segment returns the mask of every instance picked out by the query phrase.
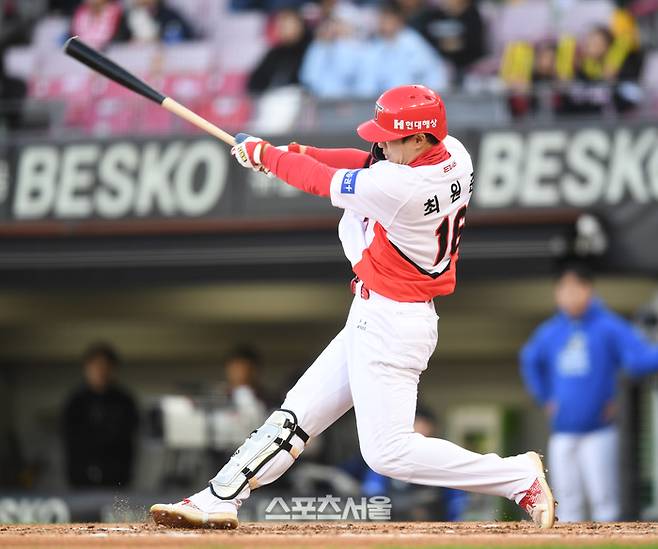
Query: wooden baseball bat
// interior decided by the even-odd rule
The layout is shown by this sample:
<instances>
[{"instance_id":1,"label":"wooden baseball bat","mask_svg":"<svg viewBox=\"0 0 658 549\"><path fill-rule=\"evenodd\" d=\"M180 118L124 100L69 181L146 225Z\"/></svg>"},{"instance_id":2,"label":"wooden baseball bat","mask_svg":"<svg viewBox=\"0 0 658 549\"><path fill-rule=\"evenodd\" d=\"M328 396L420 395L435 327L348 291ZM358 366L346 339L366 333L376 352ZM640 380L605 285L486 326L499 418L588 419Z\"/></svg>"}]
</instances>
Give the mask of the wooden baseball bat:
<instances>
[{"instance_id":1,"label":"wooden baseball bat","mask_svg":"<svg viewBox=\"0 0 658 549\"><path fill-rule=\"evenodd\" d=\"M64 48L64 52L102 75L146 98L159 104L172 113L231 146L236 144L236 138L174 100L160 93L146 83L112 61L74 36L66 41Z\"/></svg>"}]
</instances>

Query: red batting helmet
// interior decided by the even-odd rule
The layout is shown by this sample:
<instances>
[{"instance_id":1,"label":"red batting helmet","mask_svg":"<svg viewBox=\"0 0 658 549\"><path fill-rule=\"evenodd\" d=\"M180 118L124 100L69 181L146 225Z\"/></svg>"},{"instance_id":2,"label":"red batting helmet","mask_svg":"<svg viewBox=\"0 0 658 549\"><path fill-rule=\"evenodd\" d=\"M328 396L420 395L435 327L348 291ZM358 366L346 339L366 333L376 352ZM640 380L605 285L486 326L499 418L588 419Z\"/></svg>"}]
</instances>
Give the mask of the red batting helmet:
<instances>
[{"instance_id":1,"label":"red batting helmet","mask_svg":"<svg viewBox=\"0 0 658 549\"><path fill-rule=\"evenodd\" d=\"M383 93L376 102L375 114L373 119L365 122L358 126L357 131L360 137L369 142L383 142L396 140L419 133L429 133L442 141L447 135L447 125L445 107L440 96L429 88L421 85L406 85L393 88Z\"/></svg>"}]
</instances>

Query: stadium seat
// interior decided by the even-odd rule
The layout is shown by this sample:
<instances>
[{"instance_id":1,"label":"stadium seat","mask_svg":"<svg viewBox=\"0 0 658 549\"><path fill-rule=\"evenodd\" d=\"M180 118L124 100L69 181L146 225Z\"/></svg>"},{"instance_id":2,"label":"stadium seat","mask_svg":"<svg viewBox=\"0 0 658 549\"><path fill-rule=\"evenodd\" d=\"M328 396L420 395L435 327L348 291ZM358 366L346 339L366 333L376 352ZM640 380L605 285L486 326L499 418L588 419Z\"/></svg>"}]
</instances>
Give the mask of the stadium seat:
<instances>
[{"instance_id":1,"label":"stadium seat","mask_svg":"<svg viewBox=\"0 0 658 549\"><path fill-rule=\"evenodd\" d=\"M209 71L204 71L196 73L174 73L165 75L163 83L162 91L165 95L170 96L194 111L199 112L203 107L208 99L214 97L211 92L211 88L213 77ZM186 133L192 131L198 131L194 127L175 118L170 121L177 130ZM149 115L149 126L157 125L158 128L164 125L164 121L154 113ZM167 114L163 109L158 109Z\"/></svg>"},{"instance_id":2,"label":"stadium seat","mask_svg":"<svg viewBox=\"0 0 658 549\"><path fill-rule=\"evenodd\" d=\"M129 71L141 76L147 75L157 65L162 48L159 44L135 44L127 43L125 44L117 44L110 47L106 53L108 57Z\"/></svg>"},{"instance_id":3,"label":"stadium seat","mask_svg":"<svg viewBox=\"0 0 658 549\"><path fill-rule=\"evenodd\" d=\"M168 0L168 5L173 9L177 10L193 27L200 38L213 37L214 31L223 15L228 9L228 4L227 0Z\"/></svg>"},{"instance_id":4,"label":"stadium seat","mask_svg":"<svg viewBox=\"0 0 658 549\"><path fill-rule=\"evenodd\" d=\"M109 57L127 70L145 79L155 86L154 79L162 78L169 74L175 74L188 73L195 74L212 71L216 63L216 55L213 42L190 42L171 45L153 45L129 44L112 46L107 53Z\"/></svg>"},{"instance_id":5,"label":"stadium seat","mask_svg":"<svg viewBox=\"0 0 658 549\"><path fill-rule=\"evenodd\" d=\"M650 109L654 112L658 112L658 50L654 50L646 55L644 62L641 84L646 91L648 98L647 102Z\"/></svg>"},{"instance_id":6,"label":"stadium seat","mask_svg":"<svg viewBox=\"0 0 658 549\"><path fill-rule=\"evenodd\" d=\"M513 41L525 41L534 42L555 36L555 30L553 14L550 3L544 0L529 0L522 2L502 5L496 24L491 27L492 41L495 53L501 53L506 43Z\"/></svg>"},{"instance_id":7,"label":"stadium seat","mask_svg":"<svg viewBox=\"0 0 658 549\"><path fill-rule=\"evenodd\" d=\"M59 47L51 50L37 51L36 62L34 68L39 75L47 77L72 76L89 73L89 69L77 61L68 56L64 55Z\"/></svg>"},{"instance_id":8,"label":"stadium seat","mask_svg":"<svg viewBox=\"0 0 658 549\"><path fill-rule=\"evenodd\" d=\"M561 23L559 26L559 32L578 36L582 36L593 27L599 25L609 25L614 8L613 2L606 0L588 0L586 1L579 1L571 3L566 9L559 14L559 20Z\"/></svg>"},{"instance_id":9,"label":"stadium seat","mask_svg":"<svg viewBox=\"0 0 658 549\"><path fill-rule=\"evenodd\" d=\"M32 38L32 45L39 50L51 50L60 47L65 42L68 37L70 29L70 21L67 17L53 16L48 16L39 21L35 26Z\"/></svg>"},{"instance_id":10,"label":"stadium seat","mask_svg":"<svg viewBox=\"0 0 658 549\"><path fill-rule=\"evenodd\" d=\"M163 80L162 92L166 95L188 104L208 95L210 87L210 81L212 77L209 72L205 71L197 73L175 73L167 74Z\"/></svg>"},{"instance_id":11,"label":"stadium seat","mask_svg":"<svg viewBox=\"0 0 658 549\"><path fill-rule=\"evenodd\" d=\"M226 14L214 33L215 48L222 70L226 72L249 72L261 59L268 47L264 36L265 16L259 13L246 12L237 14Z\"/></svg>"},{"instance_id":12,"label":"stadium seat","mask_svg":"<svg viewBox=\"0 0 658 549\"><path fill-rule=\"evenodd\" d=\"M165 74L170 73L180 73L185 72L196 73L204 71L210 71L213 67L217 65L217 57L213 42L209 41L194 41L181 43L165 46L162 52L164 57L163 62L163 70Z\"/></svg>"},{"instance_id":13,"label":"stadium seat","mask_svg":"<svg viewBox=\"0 0 658 549\"><path fill-rule=\"evenodd\" d=\"M479 3L479 10L483 20L485 28L486 48L486 52L493 52L495 49L495 45L494 41L496 35L495 30L499 23L501 9L499 3L487 0L485 0Z\"/></svg>"},{"instance_id":14,"label":"stadium seat","mask_svg":"<svg viewBox=\"0 0 658 549\"><path fill-rule=\"evenodd\" d=\"M125 98L121 99L108 97L97 98L90 107L88 114L84 119L82 126L90 133L105 135L123 134L132 132L140 128L136 122L137 118L136 112L138 108L136 104L138 98Z\"/></svg>"},{"instance_id":15,"label":"stadium seat","mask_svg":"<svg viewBox=\"0 0 658 549\"><path fill-rule=\"evenodd\" d=\"M66 125L77 127L85 126L93 100L93 74L79 74L68 76L61 75L53 76L36 76L28 80L28 97L48 102L61 102L64 106L64 113L63 120Z\"/></svg>"},{"instance_id":16,"label":"stadium seat","mask_svg":"<svg viewBox=\"0 0 658 549\"><path fill-rule=\"evenodd\" d=\"M244 97L218 97L207 101L200 109L199 114L220 127L229 131L236 131L245 129L251 116L252 108L251 104L248 98Z\"/></svg>"},{"instance_id":17,"label":"stadium seat","mask_svg":"<svg viewBox=\"0 0 658 549\"><path fill-rule=\"evenodd\" d=\"M29 80L36 71L38 56L36 49L30 46L15 46L8 49L5 53L4 61L5 65L5 71L7 75L24 80Z\"/></svg>"},{"instance_id":18,"label":"stadium seat","mask_svg":"<svg viewBox=\"0 0 658 549\"><path fill-rule=\"evenodd\" d=\"M254 113L248 129L256 134L271 135L280 135L290 132L297 121L302 110L304 97L302 90L296 86L287 86L268 90L259 97L255 106ZM274 111L276 116L271 116Z\"/></svg>"},{"instance_id":19,"label":"stadium seat","mask_svg":"<svg viewBox=\"0 0 658 549\"><path fill-rule=\"evenodd\" d=\"M134 132L150 134L170 131L172 126L172 115L160 106L135 95L132 91L102 77L97 77L94 88L94 99L90 114L85 123L86 130L96 133L107 134L122 134ZM161 90L166 94L171 93L167 85L170 81L169 77L161 75L157 78L150 78L149 82L157 89ZM176 97L194 109L194 105L189 97Z\"/></svg>"},{"instance_id":20,"label":"stadium seat","mask_svg":"<svg viewBox=\"0 0 658 549\"><path fill-rule=\"evenodd\" d=\"M653 50L655 51L648 52L645 58L643 70L643 74L641 80L643 86L658 93L658 50Z\"/></svg>"},{"instance_id":21,"label":"stadium seat","mask_svg":"<svg viewBox=\"0 0 658 549\"><path fill-rule=\"evenodd\" d=\"M246 88L246 83L248 78L248 74L243 72L226 72L214 76L210 83L210 91L215 94L230 95L244 95Z\"/></svg>"}]
</instances>

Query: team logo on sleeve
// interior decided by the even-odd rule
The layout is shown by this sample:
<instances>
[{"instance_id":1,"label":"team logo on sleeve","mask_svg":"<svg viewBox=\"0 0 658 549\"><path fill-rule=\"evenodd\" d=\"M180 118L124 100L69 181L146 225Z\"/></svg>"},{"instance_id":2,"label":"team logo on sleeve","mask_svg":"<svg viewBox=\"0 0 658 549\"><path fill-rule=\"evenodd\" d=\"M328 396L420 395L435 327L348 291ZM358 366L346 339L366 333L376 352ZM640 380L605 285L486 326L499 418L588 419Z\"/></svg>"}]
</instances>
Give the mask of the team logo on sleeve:
<instances>
[{"instance_id":1,"label":"team logo on sleeve","mask_svg":"<svg viewBox=\"0 0 658 549\"><path fill-rule=\"evenodd\" d=\"M341 185L341 194L355 194L355 187L357 176L361 169L358 170L348 171L344 174Z\"/></svg>"}]
</instances>

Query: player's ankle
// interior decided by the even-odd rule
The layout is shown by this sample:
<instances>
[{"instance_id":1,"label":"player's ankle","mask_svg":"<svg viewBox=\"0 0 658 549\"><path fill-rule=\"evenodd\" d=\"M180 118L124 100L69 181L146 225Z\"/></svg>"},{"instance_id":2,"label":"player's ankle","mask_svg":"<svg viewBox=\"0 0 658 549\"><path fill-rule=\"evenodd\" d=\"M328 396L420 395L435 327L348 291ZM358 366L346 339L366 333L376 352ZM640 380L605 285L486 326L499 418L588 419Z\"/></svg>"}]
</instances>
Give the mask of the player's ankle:
<instances>
[{"instance_id":1,"label":"player's ankle","mask_svg":"<svg viewBox=\"0 0 658 549\"><path fill-rule=\"evenodd\" d=\"M210 513L221 513L236 514L239 506L238 502L234 500L222 500L214 495L208 487L203 490L189 497L189 500L202 511Z\"/></svg>"}]
</instances>

